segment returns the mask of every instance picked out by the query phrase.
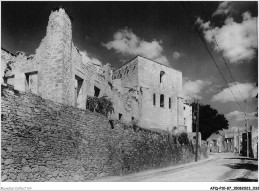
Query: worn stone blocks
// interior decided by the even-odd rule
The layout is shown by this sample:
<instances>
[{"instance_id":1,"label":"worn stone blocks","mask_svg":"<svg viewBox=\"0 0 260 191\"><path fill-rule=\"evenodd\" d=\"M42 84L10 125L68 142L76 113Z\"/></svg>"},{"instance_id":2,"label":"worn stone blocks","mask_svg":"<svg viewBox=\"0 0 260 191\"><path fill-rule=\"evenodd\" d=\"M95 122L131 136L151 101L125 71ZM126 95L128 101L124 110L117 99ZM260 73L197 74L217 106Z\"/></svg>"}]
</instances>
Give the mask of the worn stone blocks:
<instances>
[{"instance_id":1,"label":"worn stone blocks","mask_svg":"<svg viewBox=\"0 0 260 191\"><path fill-rule=\"evenodd\" d=\"M184 147L185 154L178 156L173 156L162 153L155 153L159 150L150 146L146 140L159 144L160 143L155 141L164 136L150 130L134 130L133 128L114 121L115 125L113 130L107 118L101 115L97 115L91 112L67 106L43 99L38 96L25 92L21 92L19 97L9 92L14 90L2 86L2 110L10 109L10 115L8 115L6 121L2 121L1 130L6 133L1 133L1 150L5 152L1 160L3 181L55 181L85 181L108 175L117 175L136 171L142 169L155 168L150 164L143 165L143 158L147 161L149 161L147 157L152 158L149 153L154 153L155 160L159 156L165 157L168 161L161 164L163 166L171 165L177 163L185 157L187 162L192 159L192 151ZM22 115L16 115L18 110L23 113L27 113L29 107L38 108L37 118L33 112L30 113L28 118L23 118ZM33 128L27 129L21 128L26 123L31 123L33 127L39 128L40 130ZM17 123L10 123L7 121L13 121L12 115L16 117ZM11 127L14 131L4 131ZM26 105L23 100L27 100ZM139 147L136 143L141 144ZM56 114L59 110L59 115Z\"/></svg>"}]
</instances>

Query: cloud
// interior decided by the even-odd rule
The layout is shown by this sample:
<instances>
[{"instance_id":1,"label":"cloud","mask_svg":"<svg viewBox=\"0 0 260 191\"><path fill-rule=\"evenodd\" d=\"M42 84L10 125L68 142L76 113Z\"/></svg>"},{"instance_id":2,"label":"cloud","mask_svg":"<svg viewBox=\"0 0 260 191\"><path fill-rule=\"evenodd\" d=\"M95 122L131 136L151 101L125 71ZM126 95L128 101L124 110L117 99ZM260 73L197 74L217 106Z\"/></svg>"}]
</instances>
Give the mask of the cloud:
<instances>
[{"instance_id":1,"label":"cloud","mask_svg":"<svg viewBox=\"0 0 260 191\"><path fill-rule=\"evenodd\" d=\"M169 66L169 62L167 58L163 55L162 56L163 48L161 45L162 43L161 41L153 40L150 42L144 40L139 37L130 30L132 29L124 28L126 29L121 29L116 32L113 37L113 40L107 43L102 43L102 45L106 47L108 50L113 49L118 53L120 53L124 55L141 55L148 58Z\"/></svg>"},{"instance_id":2,"label":"cloud","mask_svg":"<svg viewBox=\"0 0 260 191\"><path fill-rule=\"evenodd\" d=\"M195 99L199 99L203 98L199 95L201 93L203 89L212 84L210 81L197 80L193 81L186 79L184 79L183 90L183 95L185 99L190 100Z\"/></svg>"},{"instance_id":3,"label":"cloud","mask_svg":"<svg viewBox=\"0 0 260 191\"><path fill-rule=\"evenodd\" d=\"M174 52L173 53L173 57L176 61L177 60L182 56L182 54L176 51Z\"/></svg>"},{"instance_id":4,"label":"cloud","mask_svg":"<svg viewBox=\"0 0 260 191\"><path fill-rule=\"evenodd\" d=\"M225 115L228 120L237 121L242 121L246 119L251 119L249 120L256 119L258 118L255 116L256 112L247 113L246 111L246 117L244 113L244 112L239 111L235 110L237 111L233 111L227 114L225 114Z\"/></svg>"},{"instance_id":5,"label":"cloud","mask_svg":"<svg viewBox=\"0 0 260 191\"><path fill-rule=\"evenodd\" d=\"M235 95L237 101L242 102L240 101L244 101L244 99L247 99L255 97L258 91L256 85L255 87L253 83L242 83L234 82L236 83L230 83L229 85L230 88L231 89L227 88L224 89L220 92L214 95L213 96L211 100L211 101L216 102L226 103L227 102L234 102L236 101L234 97ZM232 91L234 95L234 96L233 97L232 93L230 92ZM242 93L242 97L241 95Z\"/></svg>"},{"instance_id":6,"label":"cloud","mask_svg":"<svg viewBox=\"0 0 260 191\"><path fill-rule=\"evenodd\" d=\"M85 64L89 63L93 63L99 65L101 65L102 67L102 65L101 61L96 58L92 57L90 57L90 56L85 49L84 51L80 51L80 53L82 56L82 62Z\"/></svg>"},{"instance_id":7,"label":"cloud","mask_svg":"<svg viewBox=\"0 0 260 191\"><path fill-rule=\"evenodd\" d=\"M204 30L209 30L210 28L210 21L206 22L205 22L199 17L198 17L195 22L195 24L199 25L200 28Z\"/></svg>"},{"instance_id":8,"label":"cloud","mask_svg":"<svg viewBox=\"0 0 260 191\"><path fill-rule=\"evenodd\" d=\"M197 18L196 22L200 27L203 31L204 37L208 43L212 43L216 51L220 51L223 52L224 57L228 59L232 63L241 63L245 60L249 60L253 59L256 55L256 50L258 46L257 41L257 18L251 16L250 12L245 12L242 16L242 22L239 23L234 21L233 18L229 17L225 20L225 24L221 27L217 27L213 28L210 22L204 22L201 18ZM217 39L217 44L216 42Z\"/></svg>"},{"instance_id":9,"label":"cloud","mask_svg":"<svg viewBox=\"0 0 260 191\"><path fill-rule=\"evenodd\" d=\"M219 84L212 84L211 86L207 88L207 93L214 94L215 94L220 91L223 87L223 85Z\"/></svg>"},{"instance_id":10,"label":"cloud","mask_svg":"<svg viewBox=\"0 0 260 191\"><path fill-rule=\"evenodd\" d=\"M227 1L223 2L221 2L218 7L216 11L212 14L212 17L219 15L226 15L232 11L232 8L231 3L233 2Z\"/></svg>"}]
</instances>

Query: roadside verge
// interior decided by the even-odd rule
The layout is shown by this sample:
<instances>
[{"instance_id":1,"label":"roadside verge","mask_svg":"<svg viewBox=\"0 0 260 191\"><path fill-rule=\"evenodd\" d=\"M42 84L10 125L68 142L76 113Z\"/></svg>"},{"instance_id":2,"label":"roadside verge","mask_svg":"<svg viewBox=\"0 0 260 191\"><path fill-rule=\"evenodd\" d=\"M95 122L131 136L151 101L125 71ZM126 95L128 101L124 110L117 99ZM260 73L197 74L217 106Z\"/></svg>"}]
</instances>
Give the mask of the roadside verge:
<instances>
[{"instance_id":1,"label":"roadside verge","mask_svg":"<svg viewBox=\"0 0 260 191\"><path fill-rule=\"evenodd\" d=\"M193 162L179 165L168 167L157 169L148 170L140 172L122 176L113 176L105 177L94 180L94 182L132 182L130 181L134 182L133 178L134 179L136 179L144 177L155 174L162 174L170 172L170 171L179 170L190 167L201 165L209 162L213 160L216 160L216 158L211 155L206 159L201 160L197 162Z\"/></svg>"}]
</instances>

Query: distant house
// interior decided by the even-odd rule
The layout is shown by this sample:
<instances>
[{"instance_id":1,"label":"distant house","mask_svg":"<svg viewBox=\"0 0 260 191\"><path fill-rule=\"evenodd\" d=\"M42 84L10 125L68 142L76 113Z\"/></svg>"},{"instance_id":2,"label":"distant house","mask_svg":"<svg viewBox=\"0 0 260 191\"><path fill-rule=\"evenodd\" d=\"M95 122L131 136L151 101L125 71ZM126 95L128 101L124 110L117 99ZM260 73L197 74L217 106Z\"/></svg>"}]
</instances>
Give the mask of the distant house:
<instances>
[{"instance_id":1,"label":"distant house","mask_svg":"<svg viewBox=\"0 0 260 191\"><path fill-rule=\"evenodd\" d=\"M249 149L249 157L258 158L258 127L252 127L252 126L248 129L248 133ZM246 131L245 131L240 134L242 134L241 149L241 153L243 156L247 156L247 138Z\"/></svg>"},{"instance_id":2,"label":"distant house","mask_svg":"<svg viewBox=\"0 0 260 191\"><path fill-rule=\"evenodd\" d=\"M210 151L210 152L217 153L224 152L225 149L224 144L224 136L221 134L217 134L215 133L211 135L207 140Z\"/></svg>"},{"instance_id":3,"label":"distant house","mask_svg":"<svg viewBox=\"0 0 260 191\"><path fill-rule=\"evenodd\" d=\"M258 158L258 127L253 127L251 128L252 136L252 144L253 156L254 158Z\"/></svg>"}]
</instances>

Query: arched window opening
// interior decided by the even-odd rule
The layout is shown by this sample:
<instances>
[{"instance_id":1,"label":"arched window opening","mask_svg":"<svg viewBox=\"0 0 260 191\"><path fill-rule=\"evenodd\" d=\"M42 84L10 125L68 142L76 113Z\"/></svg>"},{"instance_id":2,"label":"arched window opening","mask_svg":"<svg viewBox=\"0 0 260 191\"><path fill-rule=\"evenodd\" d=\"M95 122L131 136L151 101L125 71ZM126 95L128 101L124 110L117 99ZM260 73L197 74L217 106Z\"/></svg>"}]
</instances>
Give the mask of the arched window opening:
<instances>
[{"instance_id":1,"label":"arched window opening","mask_svg":"<svg viewBox=\"0 0 260 191\"><path fill-rule=\"evenodd\" d=\"M166 72L162 71L160 73L160 83L162 83L162 78L164 74L165 76L165 73Z\"/></svg>"}]
</instances>

